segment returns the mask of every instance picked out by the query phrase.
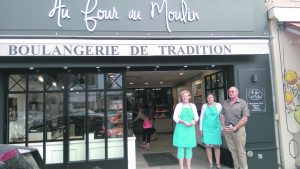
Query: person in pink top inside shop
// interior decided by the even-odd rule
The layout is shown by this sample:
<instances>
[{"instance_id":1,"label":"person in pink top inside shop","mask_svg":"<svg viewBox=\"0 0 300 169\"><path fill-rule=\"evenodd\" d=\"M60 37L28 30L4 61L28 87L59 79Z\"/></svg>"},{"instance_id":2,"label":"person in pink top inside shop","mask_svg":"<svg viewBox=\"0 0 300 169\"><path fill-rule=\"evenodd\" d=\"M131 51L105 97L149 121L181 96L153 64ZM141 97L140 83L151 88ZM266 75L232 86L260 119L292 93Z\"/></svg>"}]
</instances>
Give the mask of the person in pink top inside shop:
<instances>
[{"instance_id":1,"label":"person in pink top inside shop","mask_svg":"<svg viewBox=\"0 0 300 169\"><path fill-rule=\"evenodd\" d=\"M150 144L151 136L155 131L155 129L153 127L153 122L151 113L150 109L148 105L142 105L144 106L140 106L139 109L138 115L134 120L134 122L140 119L144 120L143 121L143 129L142 133L143 137L143 143L139 146L142 148L146 148L144 149L150 150Z\"/></svg>"}]
</instances>

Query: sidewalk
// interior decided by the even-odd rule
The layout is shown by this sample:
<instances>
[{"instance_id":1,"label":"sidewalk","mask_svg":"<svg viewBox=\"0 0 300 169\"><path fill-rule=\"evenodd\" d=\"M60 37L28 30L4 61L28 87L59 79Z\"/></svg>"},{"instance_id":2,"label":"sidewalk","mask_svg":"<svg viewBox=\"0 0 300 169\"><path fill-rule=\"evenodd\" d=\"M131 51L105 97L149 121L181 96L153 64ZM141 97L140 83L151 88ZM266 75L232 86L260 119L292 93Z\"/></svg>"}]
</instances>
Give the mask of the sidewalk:
<instances>
[{"instance_id":1,"label":"sidewalk","mask_svg":"<svg viewBox=\"0 0 300 169\"><path fill-rule=\"evenodd\" d=\"M158 166L156 167L149 167L143 156L143 154L149 153L153 153L170 152L175 158L177 152L176 148L172 146L172 134L158 134L157 136L158 140L150 142L150 150L139 148L139 146L141 143L141 135L137 135L136 144L136 169L179 169L179 165ZM193 150L193 157L191 163L191 168L194 169L208 169L208 164L205 149L199 146L195 148ZM232 169L223 165L222 164L223 169Z\"/></svg>"}]
</instances>

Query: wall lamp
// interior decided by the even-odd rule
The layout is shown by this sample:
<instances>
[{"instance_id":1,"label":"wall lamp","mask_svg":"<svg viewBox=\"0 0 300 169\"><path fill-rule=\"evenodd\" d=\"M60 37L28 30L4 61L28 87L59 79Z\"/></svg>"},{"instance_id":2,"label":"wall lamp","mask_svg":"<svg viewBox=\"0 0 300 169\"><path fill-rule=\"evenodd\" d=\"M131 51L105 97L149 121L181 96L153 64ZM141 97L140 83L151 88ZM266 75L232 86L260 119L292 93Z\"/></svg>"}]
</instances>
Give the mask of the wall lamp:
<instances>
[{"instance_id":1,"label":"wall lamp","mask_svg":"<svg viewBox=\"0 0 300 169\"><path fill-rule=\"evenodd\" d=\"M252 76L251 74L251 81L254 83L258 81L258 75L257 74L253 74Z\"/></svg>"}]
</instances>

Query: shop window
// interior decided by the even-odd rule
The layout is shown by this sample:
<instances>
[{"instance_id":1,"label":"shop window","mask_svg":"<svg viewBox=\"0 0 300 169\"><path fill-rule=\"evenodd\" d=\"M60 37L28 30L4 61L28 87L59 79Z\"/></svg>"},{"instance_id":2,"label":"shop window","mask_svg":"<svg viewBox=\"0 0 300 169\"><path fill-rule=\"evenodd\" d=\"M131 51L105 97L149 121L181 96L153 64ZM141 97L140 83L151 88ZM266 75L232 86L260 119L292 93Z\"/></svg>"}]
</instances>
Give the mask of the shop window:
<instances>
[{"instance_id":1,"label":"shop window","mask_svg":"<svg viewBox=\"0 0 300 169\"><path fill-rule=\"evenodd\" d=\"M64 127L63 120L63 93L59 92L54 92L52 93L47 93L46 96L46 105L45 109L46 115L46 122L47 134L46 136L48 141L54 140L52 141L59 140L63 140L63 131Z\"/></svg>"},{"instance_id":2,"label":"shop window","mask_svg":"<svg viewBox=\"0 0 300 169\"><path fill-rule=\"evenodd\" d=\"M104 74L88 74L86 78L87 80L87 85L89 90L96 89L104 89Z\"/></svg>"},{"instance_id":3,"label":"shop window","mask_svg":"<svg viewBox=\"0 0 300 169\"><path fill-rule=\"evenodd\" d=\"M101 147L105 147L105 140L104 142L105 136L105 124L104 117L105 111L104 96L104 92L89 92L88 95L88 111L89 111L87 120L89 135L89 159L91 160L100 159L104 159L105 157L105 151L106 150Z\"/></svg>"},{"instance_id":4,"label":"shop window","mask_svg":"<svg viewBox=\"0 0 300 169\"><path fill-rule=\"evenodd\" d=\"M107 77L107 81L106 82L109 90L110 89L121 89L122 87L122 74L118 73L108 73Z\"/></svg>"},{"instance_id":5,"label":"shop window","mask_svg":"<svg viewBox=\"0 0 300 169\"><path fill-rule=\"evenodd\" d=\"M85 84L86 80L85 77L87 77L83 74L77 73L79 74L71 74L70 77L69 86L69 90L84 90L85 88Z\"/></svg>"},{"instance_id":6,"label":"shop window","mask_svg":"<svg viewBox=\"0 0 300 169\"><path fill-rule=\"evenodd\" d=\"M120 91L109 91L111 92L107 92L107 111L106 113L107 127L108 147L108 158L117 158L124 157L123 140L123 103L122 92Z\"/></svg>"},{"instance_id":7,"label":"shop window","mask_svg":"<svg viewBox=\"0 0 300 169\"><path fill-rule=\"evenodd\" d=\"M46 76L46 83L45 81L46 87L46 91L62 91L64 88L64 81L63 83L65 75L61 74L49 74L47 75Z\"/></svg>"},{"instance_id":8,"label":"shop window","mask_svg":"<svg viewBox=\"0 0 300 169\"><path fill-rule=\"evenodd\" d=\"M29 93L28 96L28 116L27 120L28 128L28 140L31 141L42 141L43 139L44 124L43 111L43 93Z\"/></svg>"},{"instance_id":9,"label":"shop window","mask_svg":"<svg viewBox=\"0 0 300 169\"><path fill-rule=\"evenodd\" d=\"M213 73L204 77L205 81L205 93L207 97L207 94L212 93L215 97L217 102L223 102L227 93L226 92L225 74L225 71L220 71Z\"/></svg>"},{"instance_id":10,"label":"shop window","mask_svg":"<svg viewBox=\"0 0 300 169\"><path fill-rule=\"evenodd\" d=\"M220 73L217 73L217 81L218 87L223 87L224 85L224 74L222 72L218 72Z\"/></svg>"},{"instance_id":11,"label":"shop window","mask_svg":"<svg viewBox=\"0 0 300 169\"><path fill-rule=\"evenodd\" d=\"M107 133L109 138L114 138L119 137L119 138L123 137L123 119L122 112L123 114L123 109L122 92L118 91L114 92L108 92L107 95L107 115L108 129Z\"/></svg>"},{"instance_id":12,"label":"shop window","mask_svg":"<svg viewBox=\"0 0 300 169\"><path fill-rule=\"evenodd\" d=\"M61 74L51 74L9 75L9 87L7 104L8 124L8 142L33 146L39 149L41 155L46 158L46 164L60 163L64 162L64 151L69 150L68 161L79 161L88 159L92 160L120 158L124 158L123 107L123 99L122 74L118 73L98 74L71 74L67 73ZM68 142L68 148L63 144L66 139ZM42 143L46 138L46 144Z\"/></svg>"},{"instance_id":13,"label":"shop window","mask_svg":"<svg viewBox=\"0 0 300 169\"><path fill-rule=\"evenodd\" d=\"M25 91L26 89L26 76L24 75L19 74L21 75L10 75L9 78L9 84L8 89L10 92Z\"/></svg>"},{"instance_id":14,"label":"shop window","mask_svg":"<svg viewBox=\"0 0 300 169\"><path fill-rule=\"evenodd\" d=\"M43 91L44 87L43 85L44 85L45 80L45 76L41 74L32 74L34 75L29 75L29 91Z\"/></svg>"},{"instance_id":15,"label":"shop window","mask_svg":"<svg viewBox=\"0 0 300 169\"><path fill-rule=\"evenodd\" d=\"M86 96L85 92L71 92L73 93L69 93L69 105L68 109L69 113L69 138L70 140L75 139L82 139L84 138L86 117Z\"/></svg>"},{"instance_id":16,"label":"shop window","mask_svg":"<svg viewBox=\"0 0 300 169\"><path fill-rule=\"evenodd\" d=\"M9 94L8 99L8 105L9 133L9 142L24 142L25 140L25 118L26 116L25 111L26 103L25 94Z\"/></svg>"}]
</instances>

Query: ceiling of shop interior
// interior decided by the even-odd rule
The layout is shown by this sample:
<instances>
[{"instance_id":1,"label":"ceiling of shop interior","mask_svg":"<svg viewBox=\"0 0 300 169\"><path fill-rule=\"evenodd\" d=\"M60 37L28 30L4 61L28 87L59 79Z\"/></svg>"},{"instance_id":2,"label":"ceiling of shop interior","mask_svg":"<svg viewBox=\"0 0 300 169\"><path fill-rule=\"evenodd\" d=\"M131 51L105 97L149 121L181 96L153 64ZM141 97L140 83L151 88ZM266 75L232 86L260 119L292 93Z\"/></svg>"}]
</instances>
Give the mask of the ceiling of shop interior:
<instances>
[{"instance_id":1,"label":"ceiling of shop interior","mask_svg":"<svg viewBox=\"0 0 300 169\"><path fill-rule=\"evenodd\" d=\"M175 86L181 82L189 79L195 76L199 75L204 71L202 70L177 70L175 71L127 71L126 74L126 82L127 88L143 88L164 87L171 87ZM181 73L182 75L179 74ZM134 84L129 84L132 83Z\"/></svg>"}]
</instances>

